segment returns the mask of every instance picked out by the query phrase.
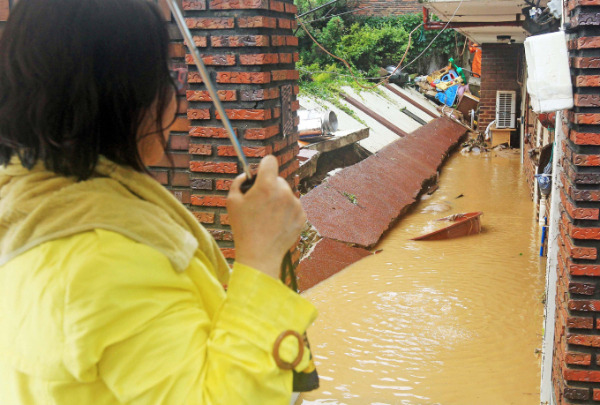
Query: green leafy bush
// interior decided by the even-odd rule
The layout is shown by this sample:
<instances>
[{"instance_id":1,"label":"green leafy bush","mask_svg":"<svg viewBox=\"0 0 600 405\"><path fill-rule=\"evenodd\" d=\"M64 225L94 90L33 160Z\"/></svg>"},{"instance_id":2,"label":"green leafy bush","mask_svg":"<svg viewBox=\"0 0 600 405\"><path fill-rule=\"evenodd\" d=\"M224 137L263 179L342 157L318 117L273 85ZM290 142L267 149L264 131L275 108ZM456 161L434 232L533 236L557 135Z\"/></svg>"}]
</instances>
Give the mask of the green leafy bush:
<instances>
[{"instance_id":1,"label":"green leafy bush","mask_svg":"<svg viewBox=\"0 0 600 405\"><path fill-rule=\"evenodd\" d=\"M340 95L343 86L349 86L359 90L360 87L354 79L347 75L347 71L343 70L334 64L327 65L322 67L317 62L307 66L298 61L297 66L300 72L300 95L309 96L328 101L354 118L359 122L364 123L356 114L353 110L349 108L344 104L340 102ZM357 80L362 86L368 86L371 84L359 78Z\"/></svg>"},{"instance_id":2,"label":"green leafy bush","mask_svg":"<svg viewBox=\"0 0 600 405\"><path fill-rule=\"evenodd\" d=\"M378 74L379 68L392 64L397 64L400 60L406 48L408 35L402 28L393 27L389 24L385 24L380 27L374 27L353 23L347 34L342 37L337 49L338 53L351 64L360 70L370 75Z\"/></svg>"},{"instance_id":3,"label":"green leafy bush","mask_svg":"<svg viewBox=\"0 0 600 405\"><path fill-rule=\"evenodd\" d=\"M434 58L446 61L451 57L458 60L457 56L462 52L466 38L452 29L448 29L440 34L440 30L425 30L422 26L413 33L412 38L411 45L406 58L405 65L416 59L416 61L409 66L405 66L405 72L410 73L427 74L428 61ZM409 33L419 26L423 21L423 17L421 13L416 14L408 14L400 16L382 17L365 16L359 17L348 17L352 22L371 27L380 27L388 25L394 27L402 28L405 32ZM434 15L433 20L439 20Z\"/></svg>"},{"instance_id":4,"label":"green leafy bush","mask_svg":"<svg viewBox=\"0 0 600 405\"><path fill-rule=\"evenodd\" d=\"M351 13L332 18L324 17L317 13L307 18L315 21L307 26L310 32L320 44L332 53L345 59L353 68L356 74L364 76L376 75L380 68L399 63L406 49L410 32L422 23L422 14L411 14L387 17L373 17L357 16ZM445 31L426 49L432 40L438 35L440 31L426 31L421 27L412 34L412 43L402 67L404 73L415 74L429 74L429 61L433 58L444 62L450 57L457 59L457 55L463 48L465 38L452 30ZM346 74L350 74L341 62L332 57L319 48L306 34L303 30L299 28L298 32L301 66L312 66L314 70L327 71L326 66L336 66ZM300 0L299 7L310 9L328 0L312 1L310 8L309 0ZM315 80L314 76L303 73L302 80ZM336 11L343 12L346 8L340 7ZM416 62L406 65L417 58Z\"/></svg>"}]
</instances>

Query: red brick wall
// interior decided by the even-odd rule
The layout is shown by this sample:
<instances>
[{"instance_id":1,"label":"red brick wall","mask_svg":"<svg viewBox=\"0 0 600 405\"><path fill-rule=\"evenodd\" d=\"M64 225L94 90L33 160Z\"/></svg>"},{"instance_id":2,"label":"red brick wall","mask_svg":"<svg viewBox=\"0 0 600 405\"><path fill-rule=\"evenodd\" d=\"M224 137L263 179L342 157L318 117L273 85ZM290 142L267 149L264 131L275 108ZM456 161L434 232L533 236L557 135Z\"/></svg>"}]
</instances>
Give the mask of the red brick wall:
<instances>
[{"instance_id":1,"label":"red brick wall","mask_svg":"<svg viewBox=\"0 0 600 405\"><path fill-rule=\"evenodd\" d=\"M600 244L600 152L600 116L597 112L600 105L600 82L597 75L598 61L597 55L600 50L600 0L569 0L568 5L574 35L569 43L571 64L575 87L574 101L575 107L565 115L568 120L563 127L567 138L562 145L564 156L561 163L563 168L561 198L561 211L558 266L557 305L553 370L553 381L558 404L600 403L600 395L600 262L597 257Z\"/></svg>"},{"instance_id":2,"label":"red brick wall","mask_svg":"<svg viewBox=\"0 0 600 405\"><path fill-rule=\"evenodd\" d=\"M496 92L499 90L515 90L517 93L517 115L519 111L520 102L519 98L521 86L518 81L521 76L520 73L523 68L523 44L482 44L482 71L480 96L480 109L478 126L479 132L484 132L490 122L495 119L496 103Z\"/></svg>"},{"instance_id":3,"label":"red brick wall","mask_svg":"<svg viewBox=\"0 0 600 405\"><path fill-rule=\"evenodd\" d=\"M213 80L217 85L218 93L251 165L256 165L264 155L273 154L278 158L281 176L287 179L294 188L298 185L295 173L298 168L297 119L296 113L300 103L296 100L298 73L294 66L298 58L297 39L292 33L297 27L294 16L297 10L292 1L264 0L225 1L221 0L184 0L182 5L190 28ZM181 98L180 112L170 139L168 152L174 164L171 168L168 158L153 170L156 178L177 196L213 235L228 258L234 258L233 240L225 207L226 196L232 180L242 171L216 111L174 23L170 28L172 33L171 54L175 66L189 68L187 92ZM290 108L293 131L285 137L282 132L283 125L282 96L286 87L292 95ZM166 16L170 15L161 0Z\"/></svg>"},{"instance_id":4,"label":"red brick wall","mask_svg":"<svg viewBox=\"0 0 600 405\"><path fill-rule=\"evenodd\" d=\"M413 13L417 13L422 11L422 4L417 0L359 0L356 2L351 4L353 9L366 8L355 13L359 15L369 15L382 16L397 15Z\"/></svg>"}]
</instances>

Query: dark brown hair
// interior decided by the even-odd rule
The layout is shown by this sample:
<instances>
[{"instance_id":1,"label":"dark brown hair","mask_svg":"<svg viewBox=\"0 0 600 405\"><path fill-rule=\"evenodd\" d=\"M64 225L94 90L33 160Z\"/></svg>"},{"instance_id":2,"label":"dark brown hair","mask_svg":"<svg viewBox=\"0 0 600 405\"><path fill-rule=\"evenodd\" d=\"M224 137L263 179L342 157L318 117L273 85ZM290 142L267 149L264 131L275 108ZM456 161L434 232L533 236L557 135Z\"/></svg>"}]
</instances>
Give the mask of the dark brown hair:
<instances>
[{"instance_id":1,"label":"dark brown hair","mask_svg":"<svg viewBox=\"0 0 600 405\"><path fill-rule=\"evenodd\" d=\"M100 155L139 171L146 170L138 151L138 130L143 117L156 103L157 128L164 128L162 114L175 90L169 71L168 48L169 37L159 8L148 0L20 0L13 9L0 40L0 164L6 165L13 155L17 155L25 167L30 168L39 160L43 161L48 169L66 176L74 176L81 180L90 177Z\"/></svg>"}]
</instances>

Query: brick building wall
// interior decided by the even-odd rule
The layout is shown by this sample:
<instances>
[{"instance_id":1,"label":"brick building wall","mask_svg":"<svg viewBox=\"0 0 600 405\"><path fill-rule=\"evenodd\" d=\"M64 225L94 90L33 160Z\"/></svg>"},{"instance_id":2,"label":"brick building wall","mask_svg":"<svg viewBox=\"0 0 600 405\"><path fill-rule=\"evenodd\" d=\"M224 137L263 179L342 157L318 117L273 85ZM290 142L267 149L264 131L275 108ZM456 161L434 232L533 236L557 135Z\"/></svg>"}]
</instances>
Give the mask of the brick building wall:
<instances>
[{"instance_id":1,"label":"brick building wall","mask_svg":"<svg viewBox=\"0 0 600 405\"><path fill-rule=\"evenodd\" d=\"M564 155L562 162L561 214L559 229L558 275L556 299L557 306L553 366L553 383L558 404L600 403L600 261L597 256L600 245L600 116L598 108L600 104L600 60L597 55L600 50L600 0L569 0L567 9L572 28L569 44L570 61L574 87L574 108L565 114L566 120L563 126L566 138L562 144Z\"/></svg>"},{"instance_id":2,"label":"brick building wall","mask_svg":"<svg viewBox=\"0 0 600 405\"><path fill-rule=\"evenodd\" d=\"M299 76L294 64L298 60L297 39L292 33L297 27L294 15L298 11L291 1L265 0L183 0L182 5L188 26L201 53L210 75L217 87L219 96L251 166L256 166L262 157L272 153L278 158L280 173L295 188L298 182L295 172L298 168L297 113L300 104L296 99L299 90L297 82ZM177 197L213 235L227 258L234 259L233 239L226 210L226 197L232 180L242 171L219 117L174 23L172 23L170 49L174 67L189 69L186 93L181 98L179 113L169 142L168 155L153 171L155 177ZM166 17L171 18L164 0L159 0Z\"/></svg>"},{"instance_id":3,"label":"brick building wall","mask_svg":"<svg viewBox=\"0 0 600 405\"><path fill-rule=\"evenodd\" d=\"M356 12L357 15L382 16L398 15L422 12L422 4L417 0L358 0L355 2L349 2L349 7L355 9L366 8Z\"/></svg>"},{"instance_id":4,"label":"brick building wall","mask_svg":"<svg viewBox=\"0 0 600 405\"><path fill-rule=\"evenodd\" d=\"M480 95L480 109L478 125L478 130L483 133L490 122L495 119L496 105L496 92L499 90L516 91L517 95L517 106L520 105L519 97L521 93L521 85L519 81L522 76L524 48L522 44L484 44L482 46L482 71ZM520 109L517 108L517 115Z\"/></svg>"}]
</instances>

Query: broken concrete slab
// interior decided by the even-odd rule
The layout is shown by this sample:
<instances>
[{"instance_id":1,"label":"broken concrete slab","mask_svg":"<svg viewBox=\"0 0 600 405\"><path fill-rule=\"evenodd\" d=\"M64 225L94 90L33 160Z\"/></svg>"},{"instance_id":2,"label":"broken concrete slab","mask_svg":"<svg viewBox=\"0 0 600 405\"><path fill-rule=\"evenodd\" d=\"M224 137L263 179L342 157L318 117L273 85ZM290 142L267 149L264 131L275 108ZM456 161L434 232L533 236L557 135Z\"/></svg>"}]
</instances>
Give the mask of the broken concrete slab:
<instances>
[{"instance_id":1,"label":"broken concrete slab","mask_svg":"<svg viewBox=\"0 0 600 405\"><path fill-rule=\"evenodd\" d=\"M347 87L343 88L350 96L358 100L367 107L374 110L407 133L415 130L422 125L423 121L428 122L434 117L439 117L440 113L436 109L436 105L417 91L409 88L401 88L395 85L389 85L393 91L383 86L379 87L379 94L372 92L365 91L358 93L352 88ZM332 110L338 115L338 130L353 130L357 128L365 128L365 124L370 130L369 137L358 142L363 148L374 154L387 145L397 140L398 135L372 117L349 104L345 100L340 100L337 106L325 100L314 98L310 96L303 95L298 97L302 107L308 109L316 109L322 111ZM340 104L346 107L345 111L339 107ZM352 116L346 112L352 110ZM402 93L401 97L396 93Z\"/></svg>"},{"instance_id":2,"label":"broken concrete slab","mask_svg":"<svg viewBox=\"0 0 600 405\"><path fill-rule=\"evenodd\" d=\"M330 110L335 112L338 117L339 131L361 128L369 128L369 136L359 141L360 145L371 153L375 153L390 143L398 139L397 135L373 118L344 101L339 99L340 104L345 106L347 110L353 111L354 116L351 116L340 108L324 100L318 100L304 96L300 96L299 100L302 107L307 109Z\"/></svg>"},{"instance_id":3,"label":"broken concrete slab","mask_svg":"<svg viewBox=\"0 0 600 405\"><path fill-rule=\"evenodd\" d=\"M351 130L335 131L332 138L305 146L301 149L308 149L323 152L328 152L352 144L369 137L369 128L364 127Z\"/></svg>"},{"instance_id":4,"label":"broken concrete slab","mask_svg":"<svg viewBox=\"0 0 600 405\"><path fill-rule=\"evenodd\" d=\"M407 136L390 144L374 155L341 171L302 197L301 201L309 221L323 237L368 248L374 246L383 234L416 199L426 181L436 176L438 169L452 146L456 144L467 131L464 127L445 117L440 117L433 120Z\"/></svg>"},{"instance_id":5,"label":"broken concrete slab","mask_svg":"<svg viewBox=\"0 0 600 405\"><path fill-rule=\"evenodd\" d=\"M333 275L350 265L363 258L372 254L369 250L347 246L346 244L325 238L317 242L311 255L301 261L296 271L299 291L304 291Z\"/></svg>"},{"instance_id":6,"label":"broken concrete slab","mask_svg":"<svg viewBox=\"0 0 600 405\"><path fill-rule=\"evenodd\" d=\"M316 172L318 159L320 152L316 150L312 150L301 148L297 156L297 160L299 161L299 167L296 173L300 180L312 176Z\"/></svg>"},{"instance_id":7,"label":"broken concrete slab","mask_svg":"<svg viewBox=\"0 0 600 405\"><path fill-rule=\"evenodd\" d=\"M360 92L348 86L343 86L341 92L355 99L376 113L384 117L406 133L410 133L423 125L400 111L403 109L414 108L414 112L419 111L411 106L405 101L390 92L386 92L386 90L378 88L379 93L365 91ZM423 114L426 121L430 121L432 117L427 117Z\"/></svg>"}]
</instances>

